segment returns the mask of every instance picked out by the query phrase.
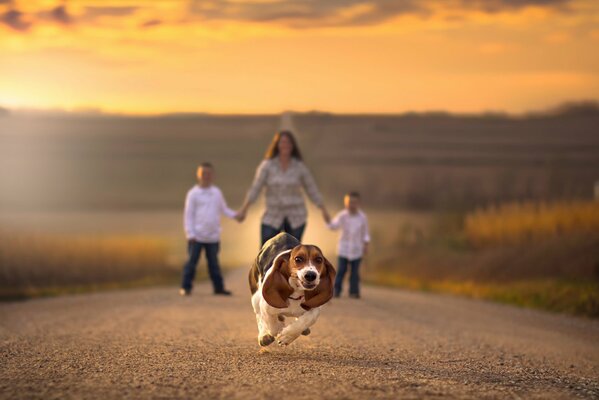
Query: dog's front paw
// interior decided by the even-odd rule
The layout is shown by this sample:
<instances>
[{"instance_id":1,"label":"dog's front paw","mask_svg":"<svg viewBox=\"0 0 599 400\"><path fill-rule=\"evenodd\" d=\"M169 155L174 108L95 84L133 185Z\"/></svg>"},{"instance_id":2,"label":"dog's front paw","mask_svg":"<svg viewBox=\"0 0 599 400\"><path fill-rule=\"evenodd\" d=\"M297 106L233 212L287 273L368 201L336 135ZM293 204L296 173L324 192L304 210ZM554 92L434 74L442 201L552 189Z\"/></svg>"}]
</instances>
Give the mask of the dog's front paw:
<instances>
[{"instance_id":1,"label":"dog's front paw","mask_svg":"<svg viewBox=\"0 0 599 400\"><path fill-rule=\"evenodd\" d=\"M275 338L271 335L270 334L266 334L259 338L259 342L260 346L264 347L269 345L274 342Z\"/></svg>"},{"instance_id":2,"label":"dog's front paw","mask_svg":"<svg viewBox=\"0 0 599 400\"><path fill-rule=\"evenodd\" d=\"M290 344L299 337L299 336L300 335L290 331L290 330L285 329L277 336L277 341L280 346L286 346Z\"/></svg>"}]
</instances>

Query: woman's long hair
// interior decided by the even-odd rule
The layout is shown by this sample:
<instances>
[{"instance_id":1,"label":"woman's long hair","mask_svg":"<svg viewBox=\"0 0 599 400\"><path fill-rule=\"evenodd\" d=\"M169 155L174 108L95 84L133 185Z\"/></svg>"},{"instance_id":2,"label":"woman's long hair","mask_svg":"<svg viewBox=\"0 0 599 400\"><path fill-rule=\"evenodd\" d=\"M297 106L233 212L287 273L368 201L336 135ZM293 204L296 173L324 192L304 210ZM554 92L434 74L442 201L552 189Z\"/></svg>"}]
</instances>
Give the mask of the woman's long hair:
<instances>
[{"instance_id":1,"label":"woman's long hair","mask_svg":"<svg viewBox=\"0 0 599 400\"><path fill-rule=\"evenodd\" d=\"M294 136L292 132L287 130L283 130L276 133L273 138L265 154L265 159L272 159L278 156L279 152L278 146L280 141L283 136L285 136L291 141L292 145L292 151L291 156L299 160L303 160L302 156Z\"/></svg>"}]
</instances>

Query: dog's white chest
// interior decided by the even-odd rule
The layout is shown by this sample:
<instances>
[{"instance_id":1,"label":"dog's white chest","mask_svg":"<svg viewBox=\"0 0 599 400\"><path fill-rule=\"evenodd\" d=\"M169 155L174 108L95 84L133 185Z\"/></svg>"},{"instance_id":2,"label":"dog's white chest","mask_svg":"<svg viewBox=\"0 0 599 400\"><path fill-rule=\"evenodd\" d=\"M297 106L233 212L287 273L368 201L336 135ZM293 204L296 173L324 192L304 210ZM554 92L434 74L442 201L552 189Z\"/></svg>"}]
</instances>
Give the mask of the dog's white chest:
<instances>
[{"instance_id":1,"label":"dog's white chest","mask_svg":"<svg viewBox=\"0 0 599 400\"><path fill-rule=\"evenodd\" d=\"M280 310L280 314L284 315L285 316L289 316L298 317L302 315L307 311L301 307L301 303L304 299L303 297L299 300L297 300L289 299L289 307L288 307L284 309Z\"/></svg>"}]
</instances>

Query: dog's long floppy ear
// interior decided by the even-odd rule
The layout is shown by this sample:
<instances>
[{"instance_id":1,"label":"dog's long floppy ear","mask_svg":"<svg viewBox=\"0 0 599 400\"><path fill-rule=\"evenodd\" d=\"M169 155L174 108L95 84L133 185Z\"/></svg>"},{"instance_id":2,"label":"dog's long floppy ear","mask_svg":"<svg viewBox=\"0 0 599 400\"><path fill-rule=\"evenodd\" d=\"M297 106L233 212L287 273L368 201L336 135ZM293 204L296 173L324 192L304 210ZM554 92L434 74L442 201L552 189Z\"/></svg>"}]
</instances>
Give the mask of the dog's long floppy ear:
<instances>
[{"instance_id":1,"label":"dog's long floppy ear","mask_svg":"<svg viewBox=\"0 0 599 400\"><path fill-rule=\"evenodd\" d=\"M325 268L320 277L320 281L317 287L311 291L305 291L305 295L306 301L301 305L304 309L308 310L322 305L329 301L332 297L334 292L334 284L336 272L332 264L324 257Z\"/></svg>"},{"instance_id":2,"label":"dog's long floppy ear","mask_svg":"<svg viewBox=\"0 0 599 400\"><path fill-rule=\"evenodd\" d=\"M293 289L289 284L288 280L289 276L289 268L290 252L279 256L274 260L273 265L262 286L262 295L268 304L276 308L284 308L288 307L288 298L293 293Z\"/></svg>"}]
</instances>

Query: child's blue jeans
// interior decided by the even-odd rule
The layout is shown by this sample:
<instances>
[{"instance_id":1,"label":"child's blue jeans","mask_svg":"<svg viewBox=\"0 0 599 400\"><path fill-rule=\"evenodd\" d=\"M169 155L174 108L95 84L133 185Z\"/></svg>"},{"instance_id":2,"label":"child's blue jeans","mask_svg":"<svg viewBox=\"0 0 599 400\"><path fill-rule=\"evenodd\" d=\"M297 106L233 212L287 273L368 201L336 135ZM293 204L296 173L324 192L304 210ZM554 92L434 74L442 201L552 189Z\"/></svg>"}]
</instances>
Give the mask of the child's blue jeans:
<instances>
[{"instance_id":1,"label":"child's blue jeans","mask_svg":"<svg viewBox=\"0 0 599 400\"><path fill-rule=\"evenodd\" d=\"M218 258L218 254L220 243L206 243L194 241L190 241L188 244L188 250L189 258L183 269L182 288L188 291L192 289L194 277L196 273L196 269L200 256L202 247L205 249L209 275L212 281L215 292L221 292L224 288L223 279L221 273Z\"/></svg>"},{"instance_id":2,"label":"child's blue jeans","mask_svg":"<svg viewBox=\"0 0 599 400\"><path fill-rule=\"evenodd\" d=\"M361 258L356 259L351 261L344 257L338 256L338 265L336 277L335 282L335 294L340 295L342 291L342 283L347 270L348 264L350 265L350 278L349 276L350 286L349 293L355 295L359 295L359 269Z\"/></svg>"}]
</instances>

